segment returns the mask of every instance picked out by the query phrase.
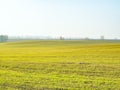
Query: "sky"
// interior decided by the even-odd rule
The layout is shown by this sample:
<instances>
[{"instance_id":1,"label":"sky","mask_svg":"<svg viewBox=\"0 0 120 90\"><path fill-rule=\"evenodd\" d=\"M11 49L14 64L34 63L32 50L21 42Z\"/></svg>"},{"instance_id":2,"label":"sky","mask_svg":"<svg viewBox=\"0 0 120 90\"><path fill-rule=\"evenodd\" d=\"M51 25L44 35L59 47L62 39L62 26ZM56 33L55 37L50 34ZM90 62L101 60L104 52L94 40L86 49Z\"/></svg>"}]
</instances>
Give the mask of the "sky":
<instances>
[{"instance_id":1,"label":"sky","mask_svg":"<svg viewBox=\"0 0 120 90\"><path fill-rule=\"evenodd\" d=\"M0 34L3 34L11 36L46 36L57 37L61 36L69 38L70 37L82 38L86 37L93 38L100 38L100 36L104 36L106 38L120 38L120 0L0 0Z\"/></svg>"}]
</instances>

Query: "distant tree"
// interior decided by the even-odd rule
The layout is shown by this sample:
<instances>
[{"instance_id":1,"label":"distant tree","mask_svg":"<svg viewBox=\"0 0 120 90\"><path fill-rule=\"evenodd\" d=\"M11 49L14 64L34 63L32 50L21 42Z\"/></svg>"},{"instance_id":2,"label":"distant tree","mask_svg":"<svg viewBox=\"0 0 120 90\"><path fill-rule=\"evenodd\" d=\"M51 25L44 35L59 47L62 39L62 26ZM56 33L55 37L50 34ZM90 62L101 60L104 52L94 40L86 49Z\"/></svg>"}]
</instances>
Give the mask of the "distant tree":
<instances>
[{"instance_id":1,"label":"distant tree","mask_svg":"<svg viewBox=\"0 0 120 90\"><path fill-rule=\"evenodd\" d=\"M101 36L101 40L104 40L104 36Z\"/></svg>"},{"instance_id":2,"label":"distant tree","mask_svg":"<svg viewBox=\"0 0 120 90\"><path fill-rule=\"evenodd\" d=\"M114 38L114 40L118 40L118 38Z\"/></svg>"},{"instance_id":3,"label":"distant tree","mask_svg":"<svg viewBox=\"0 0 120 90\"><path fill-rule=\"evenodd\" d=\"M88 36L87 38L86 36L85 40L89 40Z\"/></svg>"},{"instance_id":4,"label":"distant tree","mask_svg":"<svg viewBox=\"0 0 120 90\"><path fill-rule=\"evenodd\" d=\"M64 37L60 36L60 40L64 40Z\"/></svg>"},{"instance_id":5,"label":"distant tree","mask_svg":"<svg viewBox=\"0 0 120 90\"><path fill-rule=\"evenodd\" d=\"M6 35L0 35L0 42L6 42L8 40L8 36Z\"/></svg>"}]
</instances>

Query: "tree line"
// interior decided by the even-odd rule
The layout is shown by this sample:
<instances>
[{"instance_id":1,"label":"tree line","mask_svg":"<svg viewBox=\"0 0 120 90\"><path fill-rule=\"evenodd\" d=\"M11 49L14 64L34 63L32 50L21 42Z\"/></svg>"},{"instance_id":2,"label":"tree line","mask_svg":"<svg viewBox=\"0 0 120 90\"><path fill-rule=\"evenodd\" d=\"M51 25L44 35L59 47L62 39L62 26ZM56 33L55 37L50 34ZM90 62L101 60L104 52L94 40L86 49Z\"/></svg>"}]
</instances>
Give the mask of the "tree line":
<instances>
[{"instance_id":1,"label":"tree line","mask_svg":"<svg viewBox=\"0 0 120 90\"><path fill-rule=\"evenodd\" d=\"M6 35L0 35L0 42L6 42L8 40L8 36Z\"/></svg>"}]
</instances>

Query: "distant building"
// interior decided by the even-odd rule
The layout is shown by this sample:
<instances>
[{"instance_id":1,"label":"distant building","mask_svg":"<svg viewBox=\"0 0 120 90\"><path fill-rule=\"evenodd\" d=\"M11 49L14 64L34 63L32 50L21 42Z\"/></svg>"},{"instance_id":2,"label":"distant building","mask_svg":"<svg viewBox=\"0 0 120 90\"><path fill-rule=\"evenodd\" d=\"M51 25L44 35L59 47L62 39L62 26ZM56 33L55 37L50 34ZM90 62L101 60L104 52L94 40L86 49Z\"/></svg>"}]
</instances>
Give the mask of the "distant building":
<instances>
[{"instance_id":1,"label":"distant building","mask_svg":"<svg viewBox=\"0 0 120 90\"><path fill-rule=\"evenodd\" d=\"M0 35L0 42L6 42L8 40L8 36L6 35Z\"/></svg>"}]
</instances>

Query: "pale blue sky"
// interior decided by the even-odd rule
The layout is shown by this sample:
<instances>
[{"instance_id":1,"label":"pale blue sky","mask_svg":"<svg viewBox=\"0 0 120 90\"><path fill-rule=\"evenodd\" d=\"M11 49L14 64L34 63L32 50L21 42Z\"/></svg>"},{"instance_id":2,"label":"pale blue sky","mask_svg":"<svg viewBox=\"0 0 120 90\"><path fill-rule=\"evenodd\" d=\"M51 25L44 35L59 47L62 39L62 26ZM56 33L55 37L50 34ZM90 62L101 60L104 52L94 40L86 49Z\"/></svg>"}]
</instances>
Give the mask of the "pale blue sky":
<instances>
[{"instance_id":1,"label":"pale blue sky","mask_svg":"<svg viewBox=\"0 0 120 90\"><path fill-rule=\"evenodd\" d=\"M41 36L50 36L57 37L55 36L74 37L83 37L98 38L102 35L103 35L107 38L120 38L120 0L0 0L0 34L4 34L16 36L19 35L19 36L26 35L31 36L29 35L36 36L34 35Z\"/></svg>"}]
</instances>

